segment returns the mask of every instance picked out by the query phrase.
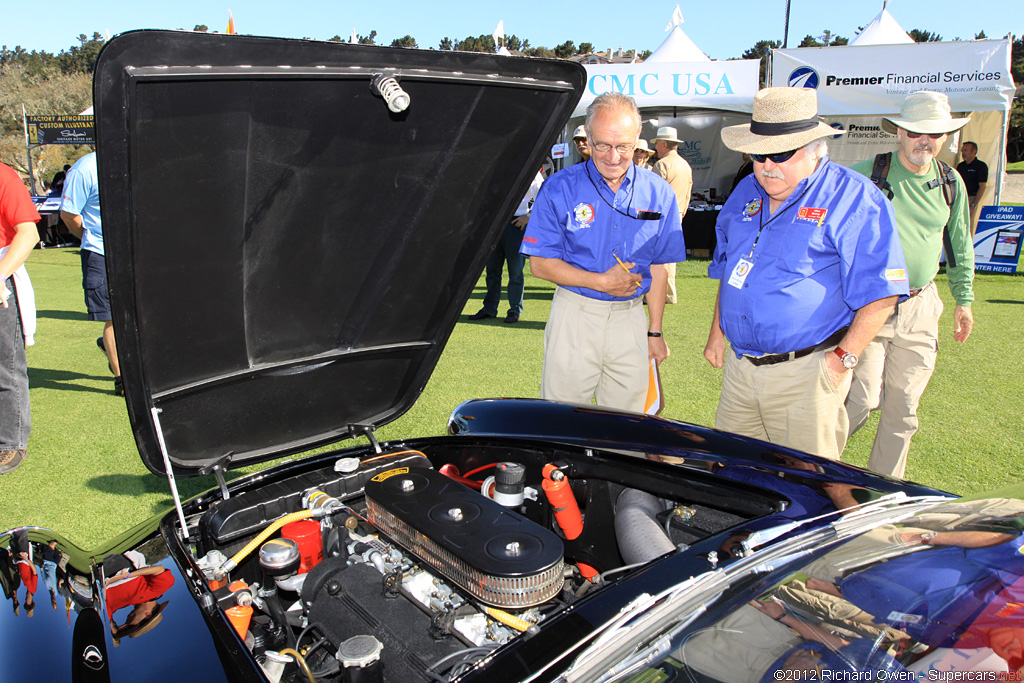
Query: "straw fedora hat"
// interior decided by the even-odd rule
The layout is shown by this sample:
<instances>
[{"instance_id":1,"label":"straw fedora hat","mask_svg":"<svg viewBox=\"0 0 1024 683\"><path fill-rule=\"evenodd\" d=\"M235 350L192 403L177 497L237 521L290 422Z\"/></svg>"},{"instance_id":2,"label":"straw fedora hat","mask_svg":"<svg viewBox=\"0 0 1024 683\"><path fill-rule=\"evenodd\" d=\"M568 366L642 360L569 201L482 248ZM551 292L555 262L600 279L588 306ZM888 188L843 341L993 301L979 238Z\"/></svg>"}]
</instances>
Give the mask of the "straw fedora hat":
<instances>
[{"instance_id":1,"label":"straw fedora hat","mask_svg":"<svg viewBox=\"0 0 1024 683\"><path fill-rule=\"evenodd\" d=\"M576 128L572 137L573 140L582 138L583 139L587 139L587 132L585 126L581 124Z\"/></svg>"},{"instance_id":2,"label":"straw fedora hat","mask_svg":"<svg viewBox=\"0 0 1024 683\"><path fill-rule=\"evenodd\" d=\"M958 130L969 122L969 117L956 119L952 118L951 109L946 94L932 91L918 91L908 95L903 102L899 117L882 117L881 126L886 132L896 135L898 127L912 132L925 134L950 133Z\"/></svg>"},{"instance_id":3,"label":"straw fedora hat","mask_svg":"<svg viewBox=\"0 0 1024 683\"><path fill-rule=\"evenodd\" d=\"M641 138L638 141L635 148L635 151L642 151L649 154L653 152L652 151L646 140Z\"/></svg>"},{"instance_id":4,"label":"straw fedora hat","mask_svg":"<svg viewBox=\"0 0 1024 683\"><path fill-rule=\"evenodd\" d=\"M661 140L669 142L682 143L682 140L678 139L677 135L678 133L676 127L665 126L663 127L659 127L657 134L653 139L656 141Z\"/></svg>"},{"instance_id":5,"label":"straw fedora hat","mask_svg":"<svg viewBox=\"0 0 1024 683\"><path fill-rule=\"evenodd\" d=\"M725 145L735 151L754 154L776 154L799 148L817 139L837 135L845 132L831 127L818 119L816 90L797 87L773 87L760 90L754 97L751 123L732 126L722 129L721 136Z\"/></svg>"}]
</instances>

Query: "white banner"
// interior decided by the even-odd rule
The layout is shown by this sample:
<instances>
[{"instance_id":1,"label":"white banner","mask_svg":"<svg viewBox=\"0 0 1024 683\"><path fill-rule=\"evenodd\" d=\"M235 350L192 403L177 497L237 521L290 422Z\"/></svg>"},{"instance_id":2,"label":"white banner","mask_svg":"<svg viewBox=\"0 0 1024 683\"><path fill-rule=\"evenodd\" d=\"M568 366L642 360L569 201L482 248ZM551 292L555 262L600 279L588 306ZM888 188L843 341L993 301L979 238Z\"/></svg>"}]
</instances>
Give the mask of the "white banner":
<instances>
[{"instance_id":1,"label":"white banner","mask_svg":"<svg viewBox=\"0 0 1024 683\"><path fill-rule=\"evenodd\" d=\"M719 109L750 113L754 95L758 89L759 67L758 59L686 63L586 64L588 79L587 86L573 116L580 116L597 96L609 92L620 92L634 98L639 107L678 107Z\"/></svg>"},{"instance_id":2,"label":"white banner","mask_svg":"<svg viewBox=\"0 0 1024 683\"><path fill-rule=\"evenodd\" d=\"M946 93L954 112L1009 110L1015 88L1010 73L1010 45L1008 40L991 40L869 46L837 46L825 48L801 48L772 51L772 86L816 87L820 115L890 115L898 112L905 96L920 89Z\"/></svg>"}]
</instances>

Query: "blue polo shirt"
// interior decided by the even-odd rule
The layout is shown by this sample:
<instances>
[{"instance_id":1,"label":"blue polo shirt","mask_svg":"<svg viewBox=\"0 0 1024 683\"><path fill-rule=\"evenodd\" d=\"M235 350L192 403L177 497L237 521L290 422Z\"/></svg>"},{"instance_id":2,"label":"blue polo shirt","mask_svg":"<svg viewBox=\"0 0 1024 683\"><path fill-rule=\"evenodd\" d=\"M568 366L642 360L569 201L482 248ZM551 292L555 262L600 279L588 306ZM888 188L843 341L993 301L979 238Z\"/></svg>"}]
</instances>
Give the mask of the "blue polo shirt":
<instances>
[{"instance_id":1,"label":"blue polo shirt","mask_svg":"<svg viewBox=\"0 0 1024 683\"><path fill-rule=\"evenodd\" d=\"M605 272L616 264L616 255L624 262L636 262L633 272L642 275L642 283L635 296L640 296L650 289L651 281L650 265L684 261L686 256L677 201L671 186L652 172L631 166L617 192L612 192L591 161L569 167L553 175L544 183L536 200L520 251L529 256L560 259L580 269L597 273ZM566 287L571 291L594 299L613 301L624 299L583 287ZM636 218L638 211L660 212L661 216L653 221Z\"/></svg>"},{"instance_id":2,"label":"blue polo shirt","mask_svg":"<svg viewBox=\"0 0 1024 683\"><path fill-rule=\"evenodd\" d=\"M742 180L721 210L716 224L717 244L708 277L722 280L719 308L721 325L737 357L791 352L814 346L851 323L858 308L888 296L909 294L906 267L890 202L865 176L831 163L826 156L812 175L802 180L774 214L769 217L769 198L753 174ZM734 276L742 259L751 264L745 278Z\"/></svg>"},{"instance_id":3,"label":"blue polo shirt","mask_svg":"<svg viewBox=\"0 0 1024 683\"><path fill-rule=\"evenodd\" d=\"M82 248L103 255L104 251L99 196L96 152L87 155L78 160L67 173L64 185L61 210L81 216L83 224Z\"/></svg>"},{"instance_id":4,"label":"blue polo shirt","mask_svg":"<svg viewBox=\"0 0 1024 683\"><path fill-rule=\"evenodd\" d=\"M986 607L999 601L1020 603L1024 590L1020 580L1024 575L1024 536L1018 535L1010 541L982 548L967 548L955 546L939 546L900 556L853 573L837 582L844 599L874 616L876 623L885 623L902 630L919 642L938 647L954 647L966 637L978 640L978 626L993 626L976 620ZM1002 623L1007 626L1022 627L1022 615L1018 607L1013 618L1004 617ZM974 647L987 647L988 642L980 642ZM974 636L967 633L974 624Z\"/></svg>"}]
</instances>

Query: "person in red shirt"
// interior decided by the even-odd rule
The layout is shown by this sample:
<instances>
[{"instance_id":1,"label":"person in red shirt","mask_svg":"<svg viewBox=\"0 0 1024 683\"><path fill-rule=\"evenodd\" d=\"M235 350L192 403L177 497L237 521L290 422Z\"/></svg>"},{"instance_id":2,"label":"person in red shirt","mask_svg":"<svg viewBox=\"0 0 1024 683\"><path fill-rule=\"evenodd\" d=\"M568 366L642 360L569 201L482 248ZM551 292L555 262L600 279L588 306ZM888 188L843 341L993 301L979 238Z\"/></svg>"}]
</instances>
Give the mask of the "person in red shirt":
<instances>
[{"instance_id":1,"label":"person in red shirt","mask_svg":"<svg viewBox=\"0 0 1024 683\"><path fill-rule=\"evenodd\" d=\"M9 166L0 163L0 474L9 473L18 467L25 458L30 427L29 393L24 334L15 284L12 276L23 264L39 240L36 224L40 217L20 176Z\"/></svg>"},{"instance_id":2,"label":"person in red shirt","mask_svg":"<svg viewBox=\"0 0 1024 683\"><path fill-rule=\"evenodd\" d=\"M157 599L174 585L174 575L162 565L154 565L106 578L106 610L110 620L111 634L116 639L136 636L149 630L157 624L160 616L167 603L157 604ZM133 608L122 625L116 625L114 617L115 613L129 605Z\"/></svg>"}]
</instances>

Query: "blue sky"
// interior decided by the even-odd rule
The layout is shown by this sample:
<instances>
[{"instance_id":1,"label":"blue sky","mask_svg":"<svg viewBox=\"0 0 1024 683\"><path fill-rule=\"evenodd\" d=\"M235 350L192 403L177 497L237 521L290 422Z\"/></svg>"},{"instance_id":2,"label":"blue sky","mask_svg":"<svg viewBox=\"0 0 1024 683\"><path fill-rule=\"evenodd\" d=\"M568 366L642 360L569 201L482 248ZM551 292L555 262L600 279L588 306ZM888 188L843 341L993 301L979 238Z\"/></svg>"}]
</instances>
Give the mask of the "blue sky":
<instances>
[{"instance_id":1,"label":"blue sky","mask_svg":"<svg viewBox=\"0 0 1024 683\"><path fill-rule=\"evenodd\" d=\"M199 23L223 32L231 9L238 33L301 38L327 39L337 34L347 38L354 29L363 36L376 29L378 44L388 44L392 39L411 34L422 48L436 47L443 36L455 39L491 33L501 19L507 34L529 39L532 45L554 46L567 40L593 43L596 48L656 49L663 39L676 0L635 3L605 0L564 1L518 0L511 2L454 0L432 4L418 0L353 1L349 0L306 0L300 3L265 0L176 0L150 3L137 0L51 1L41 5L13 0L6 2L0 24L0 45L58 52L74 44L79 34L117 33L140 28L191 29ZM786 0L681 0L683 28L693 41L714 59L735 58L760 39L782 39ZM969 39L982 30L991 38L1024 33L1024 0L890 0L888 10L906 31L915 28L939 33L945 39ZM794 48L806 34L821 35L826 29L850 39L881 10L882 2L791 0L790 46Z\"/></svg>"}]
</instances>

